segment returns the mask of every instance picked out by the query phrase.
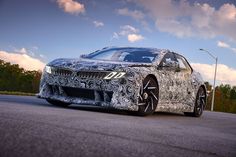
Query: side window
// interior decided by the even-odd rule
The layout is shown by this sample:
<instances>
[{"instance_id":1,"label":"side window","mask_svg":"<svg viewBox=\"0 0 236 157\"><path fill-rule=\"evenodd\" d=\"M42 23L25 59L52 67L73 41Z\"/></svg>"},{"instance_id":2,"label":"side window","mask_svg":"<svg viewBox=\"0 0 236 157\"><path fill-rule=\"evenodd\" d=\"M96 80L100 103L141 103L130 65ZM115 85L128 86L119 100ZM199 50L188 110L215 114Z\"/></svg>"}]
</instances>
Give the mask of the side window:
<instances>
[{"instance_id":1,"label":"side window","mask_svg":"<svg viewBox=\"0 0 236 157\"><path fill-rule=\"evenodd\" d=\"M179 67L181 71L191 71L191 69L189 65L185 59L181 56L180 55L176 55L176 58L179 64Z\"/></svg>"},{"instance_id":2,"label":"side window","mask_svg":"<svg viewBox=\"0 0 236 157\"><path fill-rule=\"evenodd\" d=\"M174 55L174 54L169 52L169 53L166 54L163 58L160 64L161 67L169 67L172 68L170 67L175 68L177 64L177 61Z\"/></svg>"}]
</instances>

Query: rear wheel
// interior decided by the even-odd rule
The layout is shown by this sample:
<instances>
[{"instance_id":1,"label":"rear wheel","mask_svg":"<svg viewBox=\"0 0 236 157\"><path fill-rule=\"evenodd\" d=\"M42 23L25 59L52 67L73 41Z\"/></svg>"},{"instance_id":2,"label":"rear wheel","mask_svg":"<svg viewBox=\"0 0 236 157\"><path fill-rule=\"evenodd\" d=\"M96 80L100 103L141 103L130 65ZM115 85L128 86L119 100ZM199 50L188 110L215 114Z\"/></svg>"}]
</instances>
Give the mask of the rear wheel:
<instances>
[{"instance_id":1,"label":"rear wheel","mask_svg":"<svg viewBox=\"0 0 236 157\"><path fill-rule=\"evenodd\" d=\"M186 116L199 117L202 115L206 102L206 95L205 91L203 87L200 87L197 94L195 102L194 111L195 112L186 112L184 113Z\"/></svg>"},{"instance_id":2,"label":"rear wheel","mask_svg":"<svg viewBox=\"0 0 236 157\"><path fill-rule=\"evenodd\" d=\"M70 103L66 103L61 101L56 100L46 99L47 102L53 105L62 107L66 107L70 105Z\"/></svg>"},{"instance_id":3,"label":"rear wheel","mask_svg":"<svg viewBox=\"0 0 236 157\"><path fill-rule=\"evenodd\" d=\"M158 102L158 98L159 94L158 93L159 91L157 82L151 77L146 77L143 81L143 83L140 89L139 98L139 104L138 102L139 107L138 111L138 115L142 116L151 115L155 110L157 106Z\"/></svg>"}]
</instances>

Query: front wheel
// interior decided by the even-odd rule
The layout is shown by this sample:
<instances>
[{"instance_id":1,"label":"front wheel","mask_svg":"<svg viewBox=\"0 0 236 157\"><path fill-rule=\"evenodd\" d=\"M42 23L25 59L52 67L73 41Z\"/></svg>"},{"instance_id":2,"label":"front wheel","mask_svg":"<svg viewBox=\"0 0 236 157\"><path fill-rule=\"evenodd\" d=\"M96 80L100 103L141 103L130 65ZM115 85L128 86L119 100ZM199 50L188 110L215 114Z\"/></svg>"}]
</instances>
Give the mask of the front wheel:
<instances>
[{"instance_id":1,"label":"front wheel","mask_svg":"<svg viewBox=\"0 0 236 157\"><path fill-rule=\"evenodd\" d=\"M138 115L143 116L150 115L154 113L158 103L158 98L159 94L158 93L159 91L157 82L151 77L146 77L143 82L142 86L140 87L139 98L139 104L138 102L139 107L138 111Z\"/></svg>"},{"instance_id":2,"label":"front wheel","mask_svg":"<svg viewBox=\"0 0 236 157\"><path fill-rule=\"evenodd\" d=\"M186 112L184 113L186 116L199 117L202 115L206 102L206 95L205 91L203 87L200 87L197 94L195 102L194 111L195 112Z\"/></svg>"},{"instance_id":3,"label":"front wheel","mask_svg":"<svg viewBox=\"0 0 236 157\"><path fill-rule=\"evenodd\" d=\"M66 107L70 105L70 103L66 103L61 101L56 100L46 99L47 102L53 105L62 107Z\"/></svg>"}]
</instances>

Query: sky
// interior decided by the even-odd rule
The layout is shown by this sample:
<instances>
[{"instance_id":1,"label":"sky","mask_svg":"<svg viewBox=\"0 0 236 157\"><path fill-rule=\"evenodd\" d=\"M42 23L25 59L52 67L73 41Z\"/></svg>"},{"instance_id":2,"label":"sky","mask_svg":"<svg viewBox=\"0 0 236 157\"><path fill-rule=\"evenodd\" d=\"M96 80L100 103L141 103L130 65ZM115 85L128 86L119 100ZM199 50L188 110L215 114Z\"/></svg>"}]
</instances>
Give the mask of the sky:
<instances>
[{"instance_id":1,"label":"sky","mask_svg":"<svg viewBox=\"0 0 236 157\"><path fill-rule=\"evenodd\" d=\"M47 63L57 58L78 58L82 54L89 53L104 47L115 46L148 47L169 49L181 54L186 57L196 71L200 72L206 81L213 82L215 61L209 54L198 50L201 48L205 49L218 58L217 84L225 84L236 85L236 0L0 0L0 59L17 64L28 70L42 70Z\"/></svg>"}]
</instances>

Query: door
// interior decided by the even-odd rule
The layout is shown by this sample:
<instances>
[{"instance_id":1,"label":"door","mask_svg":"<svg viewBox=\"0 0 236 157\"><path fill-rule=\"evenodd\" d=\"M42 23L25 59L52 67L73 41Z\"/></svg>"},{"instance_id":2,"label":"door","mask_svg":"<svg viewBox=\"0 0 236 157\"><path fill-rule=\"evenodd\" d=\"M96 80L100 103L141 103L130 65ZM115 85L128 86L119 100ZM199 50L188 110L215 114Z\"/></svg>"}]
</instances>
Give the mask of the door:
<instances>
[{"instance_id":1,"label":"door","mask_svg":"<svg viewBox=\"0 0 236 157\"><path fill-rule=\"evenodd\" d=\"M184 104L185 105L192 105L193 100L191 100L193 92L193 90L191 84L191 78L192 70L190 66L184 57L180 55L176 54L175 53L176 60L177 58L178 64L179 66L176 74L178 77L178 84L179 82L178 89L179 96L178 98L180 103Z\"/></svg>"},{"instance_id":2,"label":"door","mask_svg":"<svg viewBox=\"0 0 236 157\"><path fill-rule=\"evenodd\" d=\"M176 71L178 66L178 62L173 52L168 52L163 58L158 67L159 73L159 95L161 103L161 104L165 104L166 108L167 107L173 106L170 104L174 104L177 100L178 94L176 91L178 90L178 76Z\"/></svg>"}]
</instances>

